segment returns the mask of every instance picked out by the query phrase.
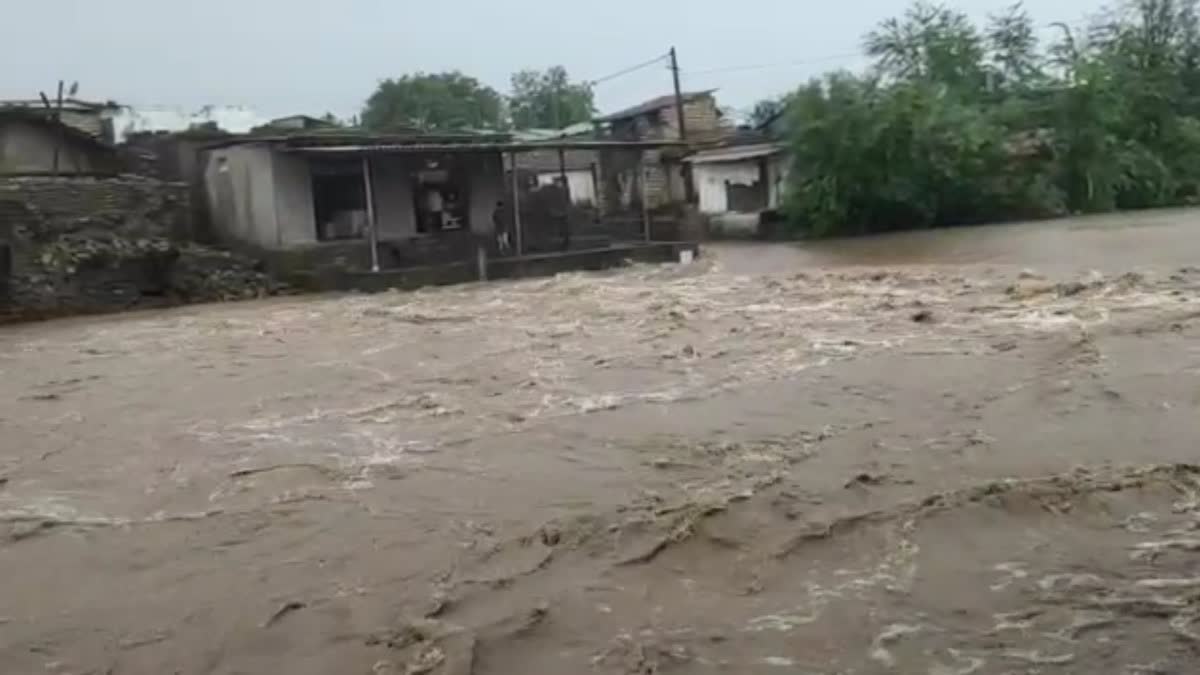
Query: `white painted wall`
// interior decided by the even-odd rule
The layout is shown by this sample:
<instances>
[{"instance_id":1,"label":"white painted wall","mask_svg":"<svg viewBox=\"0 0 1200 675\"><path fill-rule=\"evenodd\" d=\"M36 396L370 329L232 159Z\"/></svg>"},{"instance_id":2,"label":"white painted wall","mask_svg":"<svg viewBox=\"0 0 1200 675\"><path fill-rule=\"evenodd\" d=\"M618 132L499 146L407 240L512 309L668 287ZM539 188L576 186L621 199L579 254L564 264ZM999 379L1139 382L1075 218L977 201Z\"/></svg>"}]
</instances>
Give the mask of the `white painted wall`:
<instances>
[{"instance_id":1,"label":"white painted wall","mask_svg":"<svg viewBox=\"0 0 1200 675\"><path fill-rule=\"evenodd\" d=\"M741 161L694 164L693 173L697 188L701 213L712 214L723 214L729 211L727 196L726 182L743 185L752 185L760 180L759 157ZM768 208L775 209L782 205L789 166L786 155L774 155L768 159L767 165L768 197Z\"/></svg>"},{"instance_id":2,"label":"white painted wall","mask_svg":"<svg viewBox=\"0 0 1200 675\"><path fill-rule=\"evenodd\" d=\"M573 204L597 204L597 192L593 172L589 170L574 170L566 172L570 197ZM537 182L539 187L553 185L562 177L559 172L537 174Z\"/></svg>"},{"instance_id":3,"label":"white painted wall","mask_svg":"<svg viewBox=\"0 0 1200 675\"><path fill-rule=\"evenodd\" d=\"M214 227L221 236L237 241L269 248L280 248L280 235L276 213L276 195L272 154L268 147L256 145L241 145L211 151L207 155L205 170L205 185Z\"/></svg>"},{"instance_id":4,"label":"white painted wall","mask_svg":"<svg viewBox=\"0 0 1200 675\"><path fill-rule=\"evenodd\" d=\"M752 185L760 180L760 173L758 159L740 162L696 164L692 170L696 183L701 213L712 214L720 214L728 211L727 192L726 183Z\"/></svg>"},{"instance_id":5,"label":"white painted wall","mask_svg":"<svg viewBox=\"0 0 1200 675\"><path fill-rule=\"evenodd\" d=\"M272 162L277 237L273 247L284 248L291 246L316 243L317 235L312 188L312 176L308 160L301 156L273 151Z\"/></svg>"}]
</instances>

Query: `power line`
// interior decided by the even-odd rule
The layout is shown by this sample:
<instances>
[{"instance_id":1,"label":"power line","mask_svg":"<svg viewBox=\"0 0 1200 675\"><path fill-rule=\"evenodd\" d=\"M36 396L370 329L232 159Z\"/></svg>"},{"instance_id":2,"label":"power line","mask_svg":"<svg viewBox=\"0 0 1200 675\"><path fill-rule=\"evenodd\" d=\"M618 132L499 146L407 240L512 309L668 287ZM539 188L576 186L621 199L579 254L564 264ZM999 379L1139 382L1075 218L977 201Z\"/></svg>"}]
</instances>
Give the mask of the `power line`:
<instances>
[{"instance_id":1,"label":"power line","mask_svg":"<svg viewBox=\"0 0 1200 675\"><path fill-rule=\"evenodd\" d=\"M664 61L669 57L666 53L650 60L621 70L606 76L589 81L590 86L595 86L632 73Z\"/></svg>"},{"instance_id":2,"label":"power line","mask_svg":"<svg viewBox=\"0 0 1200 675\"><path fill-rule=\"evenodd\" d=\"M723 73L740 72L792 66L807 65L825 63L852 57L861 56L861 52L855 51L823 57L761 64L724 67L695 71L684 71L685 75L693 76Z\"/></svg>"}]
</instances>

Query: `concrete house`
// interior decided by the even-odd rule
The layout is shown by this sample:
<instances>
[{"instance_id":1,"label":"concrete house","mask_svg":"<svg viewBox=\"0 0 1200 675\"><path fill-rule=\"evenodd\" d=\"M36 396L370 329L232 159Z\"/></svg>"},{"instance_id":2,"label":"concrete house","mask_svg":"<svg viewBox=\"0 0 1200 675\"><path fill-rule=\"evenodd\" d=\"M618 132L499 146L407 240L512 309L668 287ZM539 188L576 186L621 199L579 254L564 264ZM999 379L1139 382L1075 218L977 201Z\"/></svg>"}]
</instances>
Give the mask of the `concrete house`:
<instances>
[{"instance_id":1,"label":"concrete house","mask_svg":"<svg viewBox=\"0 0 1200 675\"><path fill-rule=\"evenodd\" d=\"M784 146L762 134L748 133L734 137L718 146L695 153L684 160L692 166L692 177L698 199L698 206L701 213L708 217L713 233L754 233L765 216L781 208L788 168L788 161Z\"/></svg>"},{"instance_id":2,"label":"concrete house","mask_svg":"<svg viewBox=\"0 0 1200 675\"><path fill-rule=\"evenodd\" d=\"M528 155L549 152L556 156L616 149L636 155L661 148L663 143L592 141L519 142L500 134L371 134L353 128L272 136L244 135L216 142L202 154L202 181L209 217L219 239L264 251L356 251L356 264L363 264L362 252L373 255L370 266L386 269L461 261L474 255L478 246L490 247L494 255L519 255L533 250L542 234L533 224L524 228L519 216L527 204L514 205L510 173L505 172L515 154L519 168ZM569 222L550 230L554 250L565 250L585 243L572 240Z\"/></svg>"},{"instance_id":3,"label":"concrete house","mask_svg":"<svg viewBox=\"0 0 1200 675\"><path fill-rule=\"evenodd\" d=\"M106 175L118 173L121 165L114 148L98 138L75 127L51 119L47 113L14 108L0 108L0 174L17 175Z\"/></svg>"},{"instance_id":4,"label":"concrete house","mask_svg":"<svg viewBox=\"0 0 1200 675\"><path fill-rule=\"evenodd\" d=\"M601 131L602 137L620 140L641 141L653 140L677 142L682 140L676 98L672 95L664 95L595 120ZM681 147L664 152L648 154L644 160L643 191L647 208L654 208L685 200L686 192ZM686 140L689 145L714 142L728 132L714 95L714 90L682 93ZM624 173L621 166L609 171L609 165L617 163L605 158L605 180L612 180ZM628 185L608 186L606 192L617 191L627 200L631 189Z\"/></svg>"},{"instance_id":5,"label":"concrete house","mask_svg":"<svg viewBox=\"0 0 1200 675\"><path fill-rule=\"evenodd\" d=\"M208 151L204 161L204 182L213 226L224 239L268 250L283 250L341 242L363 241L374 235L380 242L399 242L434 238L468 243L471 234L487 236L493 232L493 214L505 191L500 145L505 139L474 136L373 136L349 132L343 133L264 137L242 136L223 142Z\"/></svg>"}]
</instances>

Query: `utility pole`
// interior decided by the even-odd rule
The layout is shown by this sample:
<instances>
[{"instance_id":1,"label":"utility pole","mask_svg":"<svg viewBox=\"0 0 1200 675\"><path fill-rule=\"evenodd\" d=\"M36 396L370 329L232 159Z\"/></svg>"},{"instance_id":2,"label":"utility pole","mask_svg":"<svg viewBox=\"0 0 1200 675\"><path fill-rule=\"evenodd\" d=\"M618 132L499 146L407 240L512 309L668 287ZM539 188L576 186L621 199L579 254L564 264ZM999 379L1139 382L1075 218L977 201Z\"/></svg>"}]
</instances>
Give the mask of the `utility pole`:
<instances>
[{"instance_id":1,"label":"utility pole","mask_svg":"<svg viewBox=\"0 0 1200 675\"><path fill-rule=\"evenodd\" d=\"M685 104L681 86L680 72L676 49L673 45L669 51L670 63L673 77L675 105L678 118L679 138L685 145L685 153L688 139L686 124ZM684 184L686 202L690 204L695 202L695 192L690 167L687 163L682 163L681 172Z\"/></svg>"},{"instance_id":2,"label":"utility pole","mask_svg":"<svg viewBox=\"0 0 1200 675\"><path fill-rule=\"evenodd\" d=\"M679 136L681 141L687 142L686 118L678 62L676 48L672 46L669 53L670 61L670 67L672 71L673 77L675 104L678 118Z\"/></svg>"}]
</instances>

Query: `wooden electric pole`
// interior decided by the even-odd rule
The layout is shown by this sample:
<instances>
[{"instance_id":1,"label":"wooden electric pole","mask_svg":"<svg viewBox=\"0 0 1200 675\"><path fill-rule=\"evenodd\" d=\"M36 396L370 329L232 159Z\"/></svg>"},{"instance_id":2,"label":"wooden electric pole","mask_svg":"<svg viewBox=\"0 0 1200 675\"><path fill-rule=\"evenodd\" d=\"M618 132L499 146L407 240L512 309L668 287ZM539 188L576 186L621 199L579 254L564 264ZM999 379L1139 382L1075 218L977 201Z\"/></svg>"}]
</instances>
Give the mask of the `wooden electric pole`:
<instances>
[{"instance_id":1,"label":"wooden electric pole","mask_svg":"<svg viewBox=\"0 0 1200 675\"><path fill-rule=\"evenodd\" d=\"M672 46L669 52L670 62L673 78L675 105L678 119L679 135L679 140L684 143L684 152L686 152L688 139L685 109L685 103L681 86L681 81L676 48ZM681 170L681 174L684 185L686 203L695 203L695 192L689 165L684 161Z\"/></svg>"},{"instance_id":2,"label":"wooden electric pole","mask_svg":"<svg viewBox=\"0 0 1200 675\"><path fill-rule=\"evenodd\" d=\"M673 78L675 103L678 120L679 134L680 140L686 142L687 138L685 107L683 95L681 87L680 70L678 64L677 53L675 47L671 47L669 54L671 67Z\"/></svg>"}]
</instances>

